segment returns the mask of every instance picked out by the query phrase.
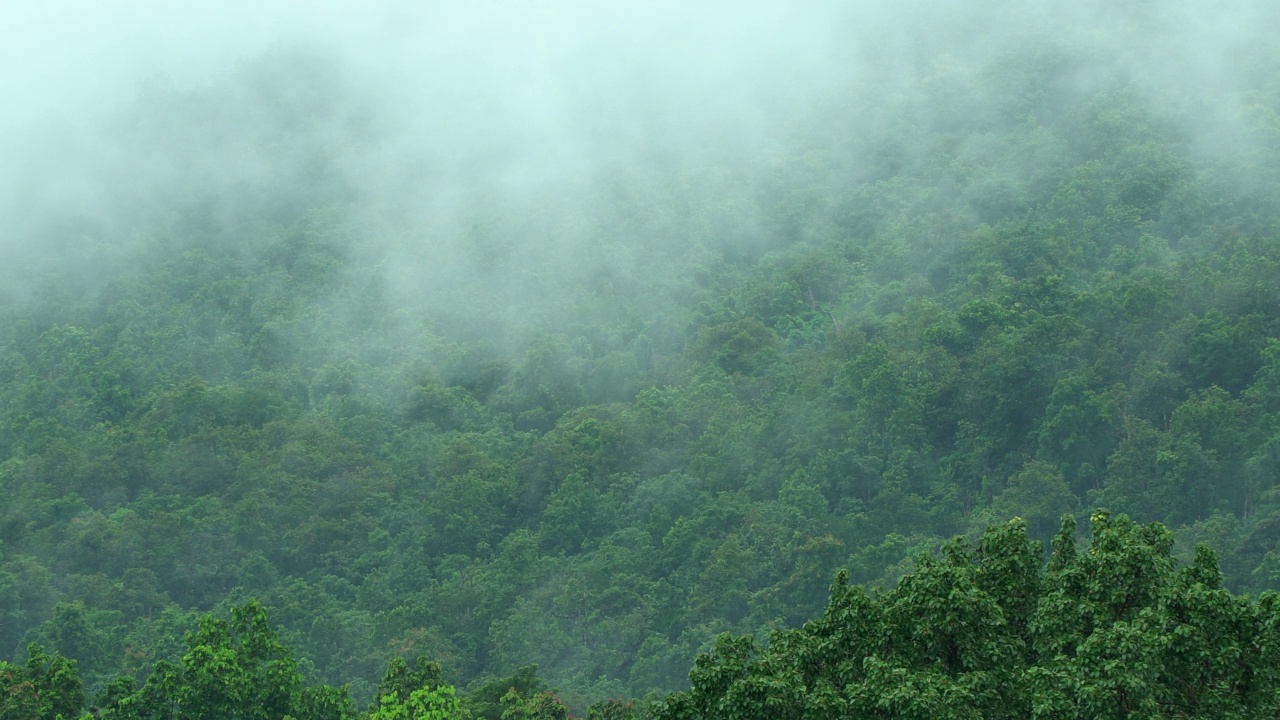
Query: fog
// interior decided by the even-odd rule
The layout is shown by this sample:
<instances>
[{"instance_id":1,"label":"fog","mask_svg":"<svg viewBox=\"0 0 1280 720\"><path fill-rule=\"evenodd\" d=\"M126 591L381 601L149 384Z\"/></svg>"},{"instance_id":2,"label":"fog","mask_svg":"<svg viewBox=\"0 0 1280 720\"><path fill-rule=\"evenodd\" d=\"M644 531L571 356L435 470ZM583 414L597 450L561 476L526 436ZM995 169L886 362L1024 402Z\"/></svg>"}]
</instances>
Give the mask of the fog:
<instances>
[{"instance_id":1,"label":"fog","mask_svg":"<svg viewBox=\"0 0 1280 720\"><path fill-rule=\"evenodd\" d=\"M921 237L918 253L942 253L958 236L1015 208L1019 198L1081 160L1034 126L1086 112L1089 98L1120 92L1140 97L1153 123L1178 129L1190 153L1212 158L1241 193L1264 193L1275 172L1257 164L1267 104L1244 90L1276 69L1268 32L1280 19L1268 2L1238 3L1225 9L1206 2L1075 3L939 0L836 2L593 3L564 0L550 3L224 3L186 8L162 2L5 4L0 16L0 270L6 302L17 303L34 292L95 292L201 234L251 252L258 242L321 213L351 276L327 312L338 321L353 321L352 288L378 287L378 312L410 311L419 327L385 332L392 345L429 326L447 335L485 336L504 352L518 352L531 337L567 332L591 313L609 313L679 344L681 306L709 281L698 270L709 257L749 260L792 244L878 231L851 219L867 214L850 190L947 167L946 193L900 200L950 218Z\"/></svg>"},{"instance_id":2,"label":"fog","mask_svg":"<svg viewBox=\"0 0 1280 720\"><path fill-rule=\"evenodd\" d=\"M1011 267L1045 269L1037 249L1020 256L1021 220L1071 228L1072 248L1055 236L1043 254L1094 254L1091 274L1171 248L1226 217L1232 237L1273 229L1280 189L1280 100L1263 80L1280 76L1280 3L1194 0L948 0L417 2L0 2L0 337L0 378L35 378L20 397L37 409L0 428L5 449L42 435L40 412L93 438L126 408L173 435L120 460L119 483L91 465L83 515L105 514L186 481L174 468L194 467L191 496L256 492L247 478L269 477L283 498L312 466L282 450L279 474L205 470L204 446L186 436L217 422L166 415L188 378L220 384L227 426L288 426L293 408L328 413L380 442L360 449L380 461L317 463L330 500L297 499L299 517L342 513L378 524L351 556L393 531L407 558L400 575L448 586L450 562L472 555L477 567L523 542L559 563L578 551L571 540L532 538L565 477L645 519L656 506L675 510L651 532L665 532L694 497L738 490L752 502L773 502L793 479L792 496L854 528L890 470L888 449L844 464L849 445L893 440L855 436L851 398L841 395L855 344L908 313L944 315L937 345L960 344L963 303L1019 272L963 266L980 278L968 285L949 275L957 246L1008 243ZM536 659L551 673L586 667L584 642L546 651L535 627L568 572L564 563L531 580L532 597L491 648L471 653L469 673ZM629 401L654 447L582 469L556 424L574 413L601 428ZM67 340L149 368L116 367L55 393L61 357L39 356L53 325L102 323L111 337ZM796 393L758 435L778 444L757 468L758 437L731 422L789 382L815 390L824 405ZM468 497L446 483L489 482L493 513L454 537L429 522ZM667 632L672 667L633 680L642 689L678 682L687 656L722 625ZM210 565L201 592L175 585L174 602L212 602L252 542ZM281 577L304 572L268 519L252 552ZM1024 452L973 484L989 496L1040 447L1031 435ZM800 483L811 468L860 487L834 499ZM502 438L501 469L472 436L445 450L431 444L450 432ZM980 413L939 430L938 453L961 453L964 427ZM392 484L407 508L349 509L351 497L381 504ZM364 415L341 406L352 386L374 398ZM569 492L545 527L575 519ZM414 621L419 632L450 611L432 606ZM760 369L785 354L795 362L772 376ZM891 550L932 542L896 534ZM1043 274L1047 288L1061 281L1062 263ZM637 619L637 648L656 629ZM998 246L969 256L1003 259Z\"/></svg>"}]
</instances>

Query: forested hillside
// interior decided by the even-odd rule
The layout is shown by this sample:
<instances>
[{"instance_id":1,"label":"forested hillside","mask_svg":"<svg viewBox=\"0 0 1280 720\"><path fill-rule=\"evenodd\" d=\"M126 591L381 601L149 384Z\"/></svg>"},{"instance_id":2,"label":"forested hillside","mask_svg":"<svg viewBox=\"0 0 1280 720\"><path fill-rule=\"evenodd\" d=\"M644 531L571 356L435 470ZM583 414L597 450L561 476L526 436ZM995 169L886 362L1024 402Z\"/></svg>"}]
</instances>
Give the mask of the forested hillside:
<instances>
[{"instance_id":1,"label":"forested hillside","mask_svg":"<svg viewBox=\"0 0 1280 720\"><path fill-rule=\"evenodd\" d=\"M837 27L849 39L815 57L821 80L770 77L764 94L699 116L715 90L685 85L668 106L646 85L610 105L574 85L561 94L570 127L458 136L452 96L396 111L395 84L370 81L360 66L317 48L275 51L190 86L157 78L101 114L54 123L26 141L11 159L0 199L0 658L25 663L29 643L74 660L89 700L125 697L122 675L143 688L157 663L185 683L179 668L194 648L257 635L263 606L281 634L255 646L263 659L288 648L291 703L303 685L349 685L354 708L385 697L389 662L447 704L496 691L495 678L523 677L528 698L551 686L575 712L605 698L688 690L695 655L715 648L706 660L687 695L673 696L666 718L737 689L708 685L705 663L749 662L755 647L715 640L723 631L764 636L872 600L875 614L927 581L973 571L970 544L1022 517L1026 537L1050 543L1066 513L1086 524L1095 507L1168 526L1172 534L1142 536L1164 552L1166 586L1234 594L1280 590L1280 53L1265 22L1201 23L1207 3L1129 4L991 26L1022 3L941 3L946 12ZM1068 664L1038 674L1036 693L1070 697ZM766 654L747 675L801 672ZM1218 553L1222 587L1194 545ZM1065 559L1035 583L1063 582ZM1275 596L1252 606L1274 622ZM777 636L801 645L820 629Z\"/></svg>"}]
</instances>

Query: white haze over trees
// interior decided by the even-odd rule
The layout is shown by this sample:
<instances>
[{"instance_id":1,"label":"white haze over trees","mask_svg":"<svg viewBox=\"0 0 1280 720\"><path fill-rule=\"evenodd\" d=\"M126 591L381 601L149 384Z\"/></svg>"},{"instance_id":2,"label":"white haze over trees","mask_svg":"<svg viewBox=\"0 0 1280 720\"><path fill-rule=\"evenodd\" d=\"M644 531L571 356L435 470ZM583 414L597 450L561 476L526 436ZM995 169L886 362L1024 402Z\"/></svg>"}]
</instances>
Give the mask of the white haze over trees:
<instances>
[{"instance_id":1,"label":"white haze over trees","mask_svg":"<svg viewBox=\"0 0 1280 720\"><path fill-rule=\"evenodd\" d=\"M418 641L467 681L537 661L544 675L595 696L679 686L695 652L721 630L760 632L816 613L835 566L855 566L855 583L894 582L934 540L1019 513L1038 536L1094 498L1132 500L1122 483L1103 488L1104 463L1134 474L1203 440L1202 468L1234 452L1251 478L1269 476L1268 446L1186 429L1260 399L1267 313L1236 299L1233 272L1195 263L1240 238L1274 235L1280 211L1279 3L1268 0L1006 0L274 2L0 2L0 495L12 488L12 512L0 512L0 570L48 592L20 602L1 592L0 653L7 653L96 575L152 579L158 607L209 608L245 588L292 603L296 581L316 591L279 613L326 683L353 682L366 700L395 641ZM1223 525L1196 525L1220 511L1242 539L1264 494L1225 483L1217 505L1157 497L1171 525L1206 538ZM1280 559L1262 540L1231 577L1265 587ZM176 528L169 556L147 556L142 528ZM569 594L601 578L626 577L589 603ZM163 524L180 511L237 534ZM1265 299L1273 282L1247 276L1238 295ZM1208 289L1182 289L1167 278L1190 266ZM119 652L83 673L97 681L116 676ZM1255 247L1246 266L1265 276L1269 255ZM181 633L149 645L153 662Z\"/></svg>"},{"instance_id":2,"label":"white haze over trees","mask_svg":"<svg viewBox=\"0 0 1280 720\"><path fill-rule=\"evenodd\" d=\"M76 208L104 224L162 197L176 183L208 190L288 182L259 147L236 147L232 134L269 122L267 106L292 104L306 127L284 129L295 152L323 155L338 170L372 223L388 223L400 237L391 253L410 253L404 284L433 271L417 264L457 263L457 239L476 205L507 207L539 239L504 238L503 252L518 266L533 256L557 266L582 264L600 239L600 228L584 229L583 216L618 192L632 203L686 182L694 196L712 198L747 249L760 240L752 219L784 158L820 151L852 166L814 168L815 173L860 173L860 148L872 145L907 108L923 132L952 108L936 107L940 95L981 114L991 84L1011 80L986 76L994 59L1033 45L1048 63L1071 53L1086 59L1054 89L1063 100L1109 84L1161 96L1203 98L1203 106L1169 108L1199 136L1206 151L1250 158L1247 134L1238 131L1250 102L1237 91L1250 77L1276 68L1250 66L1251 53L1280 19L1271 3L1135 2L1074 3L940 0L899 2L391 3L95 3L62 1L6 4L0 10L0 145L3 149L3 248L45 253L23 228ZM213 94L177 122L193 126L180 147L142 129L127 148L110 118L130 115L128 122L164 122L149 96L194 97L203 87ZM645 234L674 231L653 212L635 211L630 230L610 229L611 241L637 245L619 256L644 254ZM275 58L290 58L269 87L247 92L242 79ZM958 157L984 154L983 138L956 127ZM999 168L1027 176L1037 169Z\"/></svg>"}]
</instances>

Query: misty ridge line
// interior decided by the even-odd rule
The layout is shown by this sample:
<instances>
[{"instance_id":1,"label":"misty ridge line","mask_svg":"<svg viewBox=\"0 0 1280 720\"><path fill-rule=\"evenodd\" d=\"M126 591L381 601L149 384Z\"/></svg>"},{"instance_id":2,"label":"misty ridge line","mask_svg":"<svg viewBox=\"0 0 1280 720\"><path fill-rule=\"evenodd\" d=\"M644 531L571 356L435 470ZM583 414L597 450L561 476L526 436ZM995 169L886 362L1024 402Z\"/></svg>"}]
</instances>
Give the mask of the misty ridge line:
<instances>
[{"instance_id":1,"label":"misty ridge line","mask_svg":"<svg viewBox=\"0 0 1280 720\"><path fill-rule=\"evenodd\" d=\"M800 625L821 607L834 566L853 567L854 584L891 586L946 537L1018 514L1037 539L1089 502L1159 506L1102 470L1159 467L1158 482L1241 455L1215 503L1161 495L1183 538L1255 531L1236 517L1235 477L1268 484L1266 453L1219 437L1268 405L1274 245L1280 208L1280 67L1269 3L932 1L803 3L382 5L346 16L336 8L229 10L214 25L249 24L243 38L192 40L187 67L161 54L139 82L129 59L101 59L130 79L75 100L31 99L0 145L0 487L18 510L0 517L0 570L43 592L0 624L2 652L78 618L100 625L176 612L267 592L318 676L373 696L375 660L412 649L472 679L538 662L544 675L592 697L681 686L691 657L724 629L747 633ZM1261 587L1266 563L1256 556L1232 572ZM180 645L181 631L147 645L153 660ZM83 672L109 679L119 658L105 654ZM1272 500L1242 492L1245 519Z\"/></svg>"},{"instance_id":2,"label":"misty ridge line","mask_svg":"<svg viewBox=\"0 0 1280 720\"><path fill-rule=\"evenodd\" d=\"M983 96L982 79L971 74L1011 45L1043 44L1047 53L1076 41L1110 55L1076 70L1073 83L1106 82L1090 75L1118 69L1154 94L1179 82L1229 92L1239 74L1236 63L1264 18L1266 3L1243 4L1208 14L1203 3L1078 4L1068 12L1048 3L803 3L787 12L781 5L749 4L734 14L727 4L709 3L677 14L661 2L646 13L587 9L583 3L554 3L542 10L495 6L398 21L403 38L364 62L346 45L311 39L311 60L294 59L300 70L310 64L339 66L316 74L346 74L346 89L375 88L383 100L345 96L339 100L375 111L383 125L379 144L396 156L429 157L432 169L458 186L469 176L486 177L495 190L546 183L560 171L577 175L615 157L642 168L641 176L666 169L645 160L649 152L671 163L691 149L725 147L729 158L768 153L768 143L789 114L805 117L829 102L867 100L862 113L891 112L930 84L953 83L952 94ZM253 115L269 99L244 91L222 99L203 121L215 125L270 123ZM841 129L857 135L877 131L875 114L827 126L834 118L810 119L811 130L825 130L828 145ZM214 183L223 177L249 180L263 169L214 166L210 157L203 176ZM358 178L361 182L400 181L385 165L387 157L373 157L376 168ZM171 154L162 151L126 169L136 171ZM1141 21L1157 32L1127 35ZM394 55L407 47L421 48L422 57ZM219 138L203 136L187 154ZM338 144L339 137L312 137L312 142ZM72 201L79 193L70 187L60 194ZM698 131L701 117L716 124Z\"/></svg>"},{"instance_id":3,"label":"misty ridge line","mask_svg":"<svg viewBox=\"0 0 1280 720\"><path fill-rule=\"evenodd\" d=\"M6 184L3 300L14 309L33 299L50 307L43 326L90 315L144 274L187 267L208 288L238 287L239 275L263 260L277 270L252 288L250 308L224 308L182 281L148 307L206 301L213 308L208 337L231 327L276 365L329 373L349 362L365 392L401 398L420 380L450 380L456 369L435 367L458 347L474 345L482 363L538 358L552 378L572 377L581 357L608 358L650 346L667 353L701 352L702 330L735 319L704 314L704 304L744 281L753 264L786 247L833 245L905 233L884 219L896 213L914 219L908 246L867 253L864 264L923 295L931 290L901 268L980 237L983 225L1027 213L1026 196L1046 196L1064 170L1111 151L1107 140L1070 146L1042 130L1089 114L1098 97L1131 96L1145 112L1139 131L1178 137L1167 175L1185 174L1187 161L1202 161L1236 197L1262 197L1274 189L1274 169L1263 164L1268 101L1247 92L1271 61L1255 21L1265 10L1221 14L1199 24L1194 4L1062 15L1034 4L919 3L888 11L859 27L842 17L823 26L833 37L847 31L865 43L806 42L805 69L829 68L816 79L785 63L758 77L747 73L761 58L725 33L704 76L732 81L722 96L681 75L669 93L662 73L540 48L565 64L522 65L518 51L496 59L477 77L447 65L417 94L404 75L381 79L349 51L316 43L269 52L200 84L150 80L130 101L79 124L58 124L30 146ZM805 306L825 308L832 323L869 302L853 280L795 289ZM213 380L242 372L192 343L170 373L192 368ZM708 29L694 23L669 67L701 55ZM510 86L471 81L517 66L529 76ZM644 383L675 381L683 367L652 367ZM619 382L597 396L621 401L635 393L635 384ZM650 56L666 23L630 46ZM784 14L764 33L787 49ZM906 180L921 175L939 180L922 193ZM313 288L293 282L303 276L322 278ZM1121 129L1133 118L1100 118Z\"/></svg>"},{"instance_id":4,"label":"misty ridge line","mask_svg":"<svg viewBox=\"0 0 1280 720\"><path fill-rule=\"evenodd\" d=\"M403 348L448 347L448 337L482 342L499 356L514 359L538 343L588 342L596 356L622 350L642 334L679 348L694 304L718 283L697 270L722 257L744 265L795 242L822 245L841 235L884 232L866 221L860 195L943 165L949 177L933 195L897 199L937 226L921 232L915 254L946 253L977 227L1017 208L1018 197L1050 183L1080 159L1038 136L1038 126L1071 116L1086 98L1121 92L1141 98L1154 119L1184 137L1186 157L1210 157L1247 197L1257 168L1257 100L1244 91L1266 64L1263 2L1213 13L1202 3L1079 6L1067 11L1049 2L809 4L796 11L764 3L737 13L727 4L616 13L572 3L540 10L496 6L403 20L394 39L371 52L319 34L186 86L159 75L143 82L132 99L90 120L52 124L0 174L0 272L6 272L0 299L13 306L38 293L68 307L123 283L175 244L188 244L196 263L261 256L264 241L320 228L338 264L328 300L316 296L310 321L327 327L298 361L310 366L338 361L322 349L360 324L383 360L400 367L417 364ZM587 341L573 330L611 316L623 321L619 335ZM1001 103L1026 91L1038 85L1039 105L1027 110ZM1018 149L998 143L1010 133L1024 142ZM352 296L378 287L373 305ZM839 297L824 297L828 313L839 311Z\"/></svg>"}]
</instances>

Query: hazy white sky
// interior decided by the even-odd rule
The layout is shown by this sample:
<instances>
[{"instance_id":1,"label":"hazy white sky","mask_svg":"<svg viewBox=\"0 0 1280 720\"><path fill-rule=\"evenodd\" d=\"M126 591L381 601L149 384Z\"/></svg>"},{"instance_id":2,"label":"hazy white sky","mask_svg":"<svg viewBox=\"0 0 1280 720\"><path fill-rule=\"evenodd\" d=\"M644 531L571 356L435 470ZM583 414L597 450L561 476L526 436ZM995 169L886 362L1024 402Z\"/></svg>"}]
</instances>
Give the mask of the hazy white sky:
<instances>
[{"instance_id":1,"label":"hazy white sky","mask_svg":"<svg viewBox=\"0 0 1280 720\"><path fill-rule=\"evenodd\" d=\"M408 3L395 0L289 0L194 2L155 0L102 1L80 0L0 0L0 89L6 125L55 113L79 111L125 97L140 79L161 74L179 81L226 69L238 60L277 45L316 44L341 48L357 62L390 63L407 58L445 63L487 64L471 70L520 74L538 70L529 63L573 62L579 54L645 52L663 43L661 55L688 58L696 45L700 68L712 71L736 60L744 47L765 55L784 45L794 50L796 24L806 13L785 3L678 3L655 0L649 3L515 2ZM784 26L794 34L784 38Z\"/></svg>"},{"instance_id":2,"label":"hazy white sky","mask_svg":"<svg viewBox=\"0 0 1280 720\"><path fill-rule=\"evenodd\" d=\"M633 188L660 187L688 168L726 168L723 185L731 186L740 167L768 167L772 158L830 148L837 157L906 116L928 124L938 104L978 109L1006 48L1067 46L1081 58L1058 90L1123 82L1130 76L1151 96L1210 97L1234 80L1233 54L1253 35L1266 35L1262 0L1245 0L1224 11L1204 0L792 0L280 0L0 0L0 214L36 218L78 207L81 215L110 217L118 185L148 197L178 180L220 188L279 183L299 157L225 148L220 133L191 133L191 143L138 150L112 145L112 124L101 120L120 104L136 117L167 112L149 97L129 109L139 83L159 77L219 104L192 120L226 124L259 122L262 99L235 93L255 71L286 56L262 57L273 48L315 50L288 56L308 62L338 58L330 98L371 127L360 143L342 144L358 134L334 120L335 132L298 139L297 155L334 156L352 186L405 212L453 217L440 208L503 195L576 213L577 189L593 187L598 177L627 178ZM1207 146L1241 146L1229 111L1219 123L1186 113ZM307 72L276 62L284 92ZM1158 22L1128 16L1158 14ZM212 92L197 91L207 78Z\"/></svg>"},{"instance_id":3,"label":"hazy white sky","mask_svg":"<svg viewBox=\"0 0 1280 720\"><path fill-rule=\"evenodd\" d=\"M130 104L140 83L163 78L178 88L224 83L237 68L276 48L320 50L316 57L338 56L346 85L370 90L343 97L354 103L380 103L374 114L392 127L380 138L395 137L385 155L395 159L424 147L439 167L455 165L470 178L540 184L549 178L590 171L596 162L640 165L651 149L679 157L711 145L725 152L758 151L774 133L780 108L806 106L822 84L839 75L831 54L850 43L841 0L621 0L607 3L594 0L222 0L197 3L166 0L0 0L0 166L19 167L3 158L20 157L58 178L56 202L95 193L74 191L75 165L58 165L58 156L79 157L71 144L83 128L82 144L94 148L93 130L117 106ZM107 157L96 161L119 174L145 175L150 168L135 157ZM32 184L24 171L0 173L0 194ZM221 150L211 147L208 160L219 163ZM854 5L868 8L888 0L868 0ZM377 187L376 173L361 186ZM490 172L483 163L501 160Z\"/></svg>"},{"instance_id":4,"label":"hazy white sky","mask_svg":"<svg viewBox=\"0 0 1280 720\"><path fill-rule=\"evenodd\" d=\"M196 3L170 0L0 0L0 152L21 145L29 132L51 122L76 127L129 100L140 82L161 76L182 87L224 75L271 48L304 46L338 54L349 77L395 105L392 115L420 137L452 143L506 143L537 155L539 147L570 163L575 153L600 152L599 137L635 148L652 147L655 137L684 149L716 143L731 149L756 148L776 131L788 109L806 107L867 77L906 88L935 61L962 66L957 59L935 58L939 52L959 53L980 67L984 49L1038 25L1066 32L1057 14L1094 16L1109 0L1082 0L1067 6L1047 0L401 0L223 0ZM1205 86L1220 86L1223 76L1224 29L1183 21L1184 30L1149 40L1124 37L1122 49L1147 76L1187 81L1198 71ZM1209 15L1232 32L1256 31L1258 25L1217 9ZM1169 0L1152 8L1200 7L1208 0Z\"/></svg>"},{"instance_id":5,"label":"hazy white sky","mask_svg":"<svg viewBox=\"0 0 1280 720\"><path fill-rule=\"evenodd\" d=\"M85 0L0 0L0 95L4 108L4 129L66 113L88 112L127 97L140 79L162 75L181 81L225 70L237 60L276 44L319 40L351 42L373 38L394 26L395 15L386 2L307 2L300 0L181 2L158 0L99 1Z\"/></svg>"}]
</instances>

